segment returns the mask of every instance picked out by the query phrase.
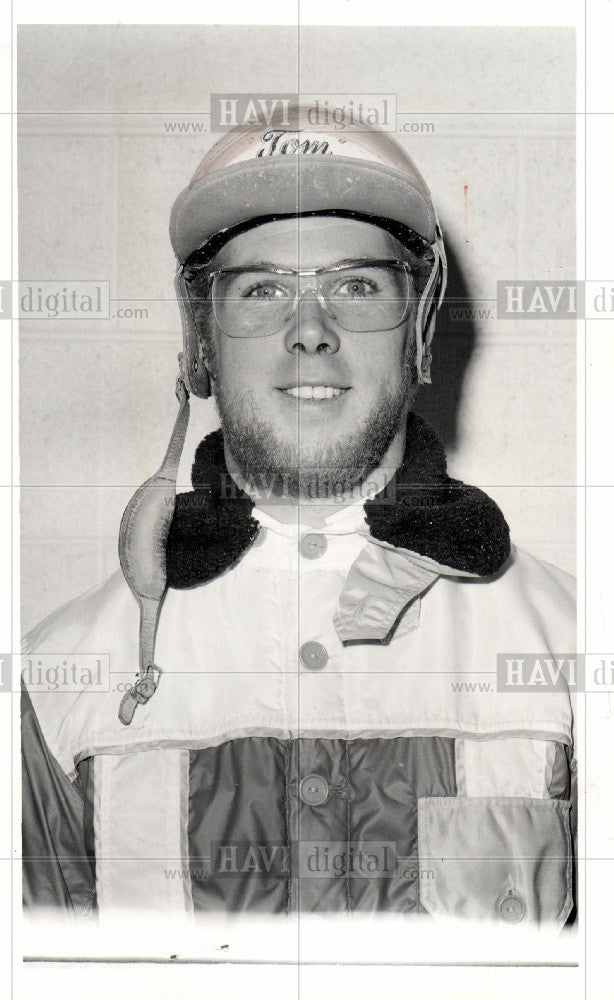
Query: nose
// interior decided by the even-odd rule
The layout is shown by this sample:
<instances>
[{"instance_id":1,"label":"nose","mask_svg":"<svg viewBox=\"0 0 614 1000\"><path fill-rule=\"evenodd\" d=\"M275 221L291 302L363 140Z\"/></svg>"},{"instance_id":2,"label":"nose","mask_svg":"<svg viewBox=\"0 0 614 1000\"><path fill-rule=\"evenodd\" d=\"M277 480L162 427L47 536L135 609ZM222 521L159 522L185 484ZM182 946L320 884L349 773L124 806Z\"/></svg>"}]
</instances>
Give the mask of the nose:
<instances>
[{"instance_id":1,"label":"nose","mask_svg":"<svg viewBox=\"0 0 614 1000\"><path fill-rule=\"evenodd\" d=\"M332 354L338 352L340 345L340 340L333 326L332 320L319 302L315 288L304 291L299 297L296 309L284 338L286 349L293 354Z\"/></svg>"}]
</instances>

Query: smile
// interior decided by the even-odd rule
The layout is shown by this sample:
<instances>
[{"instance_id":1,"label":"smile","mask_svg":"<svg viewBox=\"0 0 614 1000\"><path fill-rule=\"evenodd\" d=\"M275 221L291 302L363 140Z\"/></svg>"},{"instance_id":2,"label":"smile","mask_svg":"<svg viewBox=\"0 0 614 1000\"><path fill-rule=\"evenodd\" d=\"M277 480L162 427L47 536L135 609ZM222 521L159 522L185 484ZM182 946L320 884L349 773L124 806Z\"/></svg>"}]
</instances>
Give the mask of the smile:
<instances>
[{"instance_id":1,"label":"smile","mask_svg":"<svg viewBox=\"0 0 614 1000\"><path fill-rule=\"evenodd\" d=\"M303 385L290 387L280 390L284 393L299 399L312 400L321 400L330 399L340 396L349 390L349 389L323 385Z\"/></svg>"}]
</instances>

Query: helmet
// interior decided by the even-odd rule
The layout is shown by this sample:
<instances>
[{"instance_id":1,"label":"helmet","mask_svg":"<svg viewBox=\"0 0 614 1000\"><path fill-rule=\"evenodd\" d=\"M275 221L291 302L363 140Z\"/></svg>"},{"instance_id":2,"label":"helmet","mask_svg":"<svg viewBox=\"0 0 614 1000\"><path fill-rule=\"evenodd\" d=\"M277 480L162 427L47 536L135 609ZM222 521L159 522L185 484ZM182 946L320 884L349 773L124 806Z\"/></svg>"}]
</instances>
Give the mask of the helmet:
<instances>
[{"instance_id":1,"label":"helmet","mask_svg":"<svg viewBox=\"0 0 614 1000\"><path fill-rule=\"evenodd\" d=\"M319 214L347 216L376 224L388 230L403 244L423 258L416 318L416 338L418 382L430 383L431 346L437 313L445 291L447 268L443 239L428 187L409 156L385 131L360 123L346 124L343 131L319 124L316 107L293 107L233 128L210 149L197 168L188 186L178 195L171 212L170 239L178 261L176 289L182 317L184 347L180 359L182 376L189 391L204 398L210 394L201 341L191 308L186 277L195 257L201 265L216 254L223 244L242 231L272 219Z\"/></svg>"}]
</instances>

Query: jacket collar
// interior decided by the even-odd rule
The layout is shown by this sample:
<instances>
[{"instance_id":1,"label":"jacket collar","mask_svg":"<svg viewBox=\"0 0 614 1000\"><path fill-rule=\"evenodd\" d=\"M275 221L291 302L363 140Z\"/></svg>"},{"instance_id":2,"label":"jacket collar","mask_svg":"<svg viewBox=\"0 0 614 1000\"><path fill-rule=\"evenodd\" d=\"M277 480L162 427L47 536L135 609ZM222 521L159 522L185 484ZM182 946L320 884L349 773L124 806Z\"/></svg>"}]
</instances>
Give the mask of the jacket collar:
<instances>
[{"instance_id":1,"label":"jacket collar","mask_svg":"<svg viewBox=\"0 0 614 1000\"><path fill-rule=\"evenodd\" d=\"M381 493L364 503L365 520L373 540L395 549L407 551L462 575L491 576L504 564L510 553L509 529L499 508L486 494L447 475L444 449L434 431L415 413L408 417L405 458L395 476ZM167 578L169 587L181 589L208 582L236 564L254 541L260 525L253 515L254 503L230 478L225 465L222 432L218 430L205 437L196 450L192 471L193 491L177 495L176 507L167 543Z\"/></svg>"}]
</instances>

